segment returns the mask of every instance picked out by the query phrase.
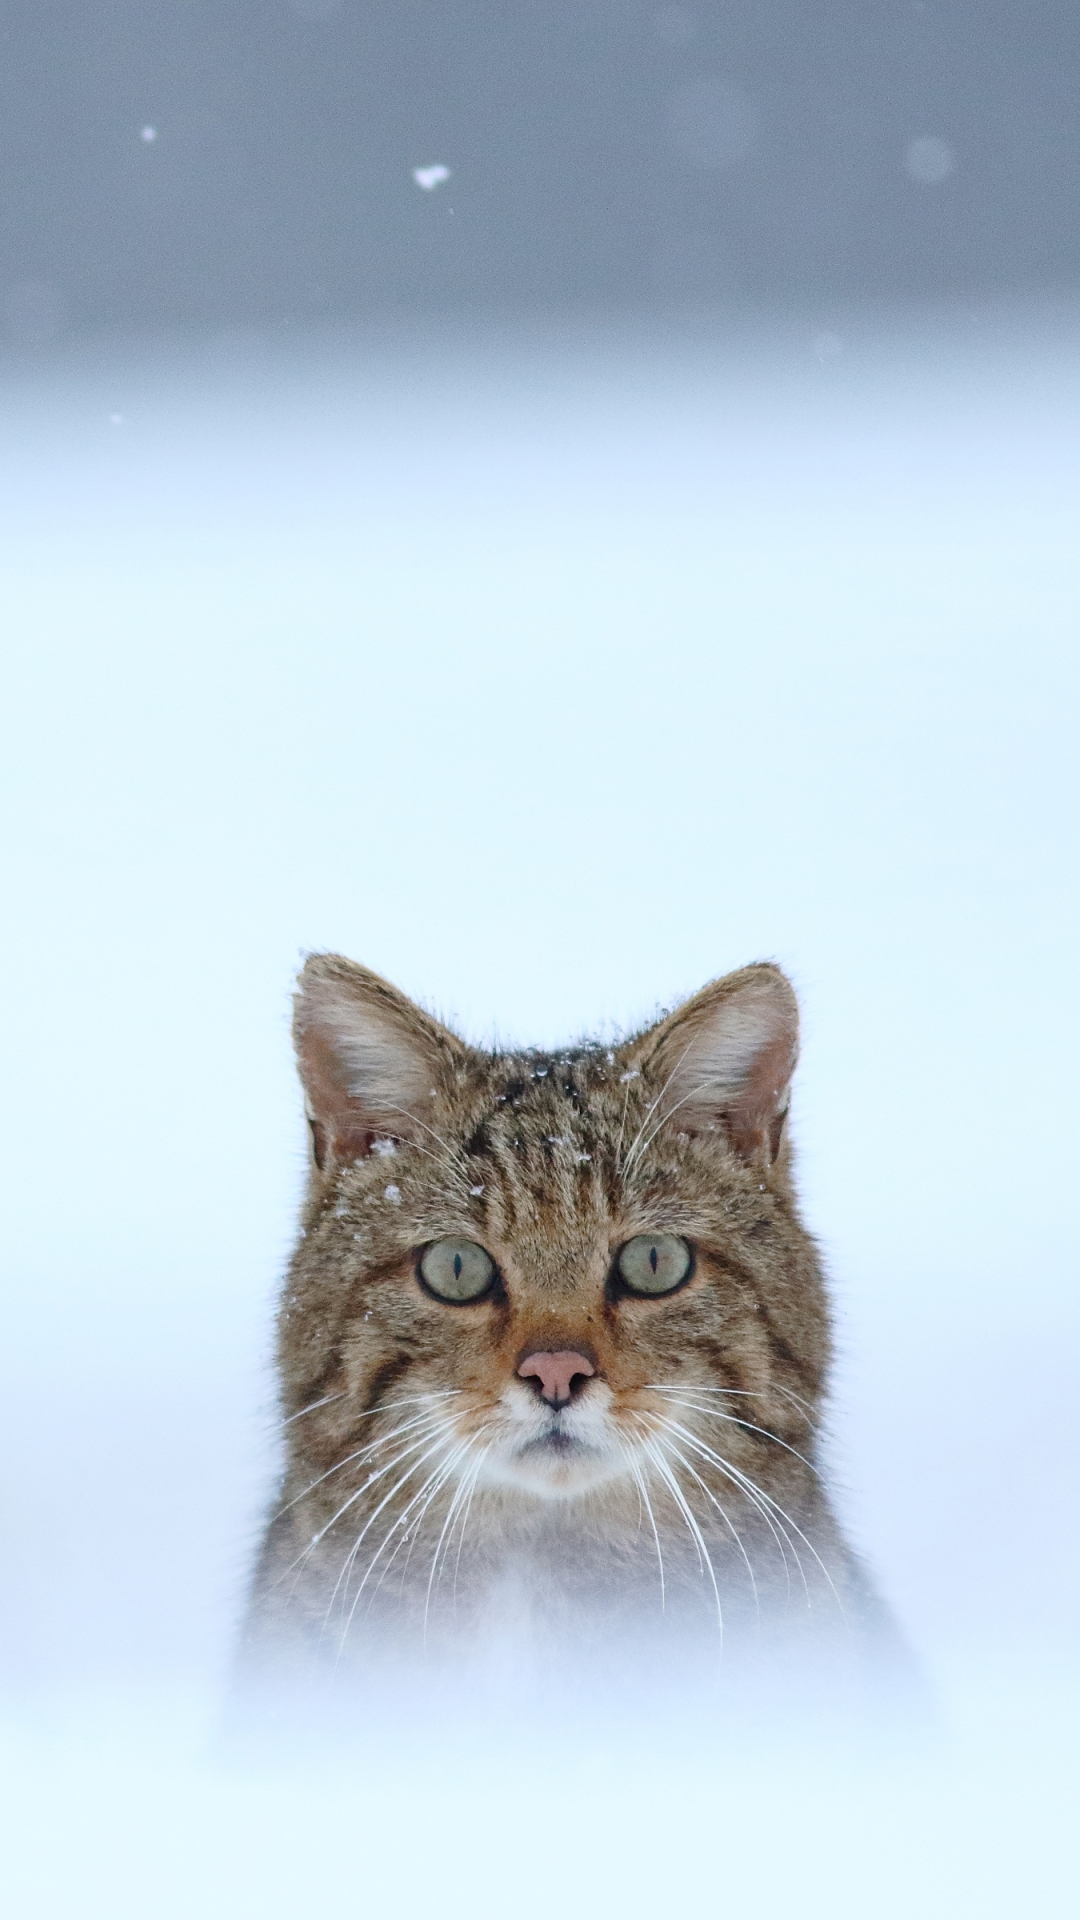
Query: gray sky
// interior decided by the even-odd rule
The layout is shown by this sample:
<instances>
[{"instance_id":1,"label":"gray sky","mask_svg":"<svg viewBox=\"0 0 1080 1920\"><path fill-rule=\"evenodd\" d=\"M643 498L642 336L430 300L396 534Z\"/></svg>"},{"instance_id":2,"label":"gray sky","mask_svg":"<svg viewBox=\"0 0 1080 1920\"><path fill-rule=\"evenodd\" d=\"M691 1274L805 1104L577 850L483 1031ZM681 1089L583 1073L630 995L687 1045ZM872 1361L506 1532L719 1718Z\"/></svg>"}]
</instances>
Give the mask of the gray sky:
<instances>
[{"instance_id":1,"label":"gray sky","mask_svg":"<svg viewBox=\"0 0 1080 1920\"><path fill-rule=\"evenodd\" d=\"M448 311L644 310L699 302L753 305L1060 291L1080 279L1080 13L1044 0L857 0L695 0L684 6L613 0L114 0L5 0L0 35L0 335L18 346L109 327L135 331L222 324L265 326ZM450 167L440 186L417 186L414 168Z\"/></svg>"}]
</instances>

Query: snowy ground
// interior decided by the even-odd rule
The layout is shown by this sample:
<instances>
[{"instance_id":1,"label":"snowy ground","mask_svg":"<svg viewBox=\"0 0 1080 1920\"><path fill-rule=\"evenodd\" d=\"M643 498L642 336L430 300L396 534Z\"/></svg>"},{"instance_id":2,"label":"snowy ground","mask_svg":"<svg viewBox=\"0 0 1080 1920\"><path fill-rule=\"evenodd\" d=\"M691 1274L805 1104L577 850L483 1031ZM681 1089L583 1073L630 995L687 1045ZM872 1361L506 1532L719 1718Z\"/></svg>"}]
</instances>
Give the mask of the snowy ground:
<instances>
[{"instance_id":1,"label":"snowy ground","mask_svg":"<svg viewBox=\"0 0 1080 1920\"><path fill-rule=\"evenodd\" d=\"M8 367L0 379L0 613L8 662L0 766L11 827L4 889L5 1107L0 1739L6 1838L0 1884L22 1916L287 1916L319 1903L400 1913L546 1911L556 1899L629 1914L736 1904L762 1915L1066 1912L1080 1689L1077 1655L1076 756L1080 620L1080 325L1071 314L1011 314L688 337L311 343L287 352L240 340ZM774 955L794 974L807 1016L796 1125L808 1217L826 1247L841 1319L833 1450L843 1504L939 1693L939 1730L919 1746L858 1752L792 1734L735 1758L702 1736L640 1727L638 1745L584 1719L549 1762L526 1706L519 1734L464 1727L454 1753L430 1746L256 1762L220 1748L217 1706L245 1564L274 1471L267 1326L300 1178L302 1143L287 1043L288 982L301 949L321 945L362 957L478 1037L548 1040L637 1017L735 964Z\"/></svg>"}]
</instances>

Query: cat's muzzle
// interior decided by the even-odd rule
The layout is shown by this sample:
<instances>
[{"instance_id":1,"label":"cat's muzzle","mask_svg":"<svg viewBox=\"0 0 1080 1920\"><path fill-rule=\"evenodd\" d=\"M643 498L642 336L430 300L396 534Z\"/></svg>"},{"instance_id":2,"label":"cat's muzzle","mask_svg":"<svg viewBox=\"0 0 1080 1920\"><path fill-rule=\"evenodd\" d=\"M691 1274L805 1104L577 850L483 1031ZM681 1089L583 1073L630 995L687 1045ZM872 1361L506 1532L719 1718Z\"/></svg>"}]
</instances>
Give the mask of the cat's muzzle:
<instances>
[{"instance_id":1,"label":"cat's muzzle","mask_svg":"<svg viewBox=\"0 0 1080 1920\"><path fill-rule=\"evenodd\" d=\"M584 1492L626 1470L626 1458L612 1419L612 1394L605 1382L590 1377L585 1391L556 1405L515 1380L501 1398L502 1429L487 1458L489 1479L527 1489L549 1498L563 1498Z\"/></svg>"}]
</instances>

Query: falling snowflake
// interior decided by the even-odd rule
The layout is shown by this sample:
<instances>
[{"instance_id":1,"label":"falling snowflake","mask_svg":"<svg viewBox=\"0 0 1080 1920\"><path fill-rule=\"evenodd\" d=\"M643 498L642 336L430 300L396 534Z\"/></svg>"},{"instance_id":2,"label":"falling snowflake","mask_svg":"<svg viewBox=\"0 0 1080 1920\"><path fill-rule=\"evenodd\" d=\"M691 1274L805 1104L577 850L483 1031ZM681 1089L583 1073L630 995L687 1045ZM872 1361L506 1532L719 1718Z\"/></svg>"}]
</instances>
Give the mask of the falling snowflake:
<instances>
[{"instance_id":1,"label":"falling snowflake","mask_svg":"<svg viewBox=\"0 0 1080 1920\"><path fill-rule=\"evenodd\" d=\"M451 177L451 169L442 163L413 168L412 176L417 185L424 191L432 191Z\"/></svg>"},{"instance_id":2,"label":"falling snowflake","mask_svg":"<svg viewBox=\"0 0 1080 1920\"><path fill-rule=\"evenodd\" d=\"M946 141L938 137L929 135L915 138L910 141L905 151L904 166L910 177L922 185L936 185L941 183L954 171L955 157L953 150Z\"/></svg>"}]
</instances>

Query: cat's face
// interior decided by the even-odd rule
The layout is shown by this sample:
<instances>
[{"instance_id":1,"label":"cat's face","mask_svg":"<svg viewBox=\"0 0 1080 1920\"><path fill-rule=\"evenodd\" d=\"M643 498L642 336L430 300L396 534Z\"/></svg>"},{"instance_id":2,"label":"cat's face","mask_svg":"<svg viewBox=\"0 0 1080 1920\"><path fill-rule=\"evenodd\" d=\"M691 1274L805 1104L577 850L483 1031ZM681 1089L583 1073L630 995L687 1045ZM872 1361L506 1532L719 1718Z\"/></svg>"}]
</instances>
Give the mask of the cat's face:
<instances>
[{"instance_id":1,"label":"cat's face","mask_svg":"<svg viewBox=\"0 0 1080 1920\"><path fill-rule=\"evenodd\" d=\"M304 1238L295 1258L281 1326L286 1391L306 1465L334 1473L351 1447L362 1474L399 1455L404 1500L436 1470L463 1491L498 1487L526 1502L562 1502L619 1483L633 1499L657 1474L714 1475L699 1447L721 1436L731 1475L762 1473L761 1447L804 1442L825 1359L824 1307L812 1247L795 1214L780 1136L795 1048L795 1005L782 975L760 967L720 982L656 1028L616 1049L589 1047L564 1055L494 1055L472 1051L364 970L326 956L308 964L298 1005L297 1038L312 1124L315 1164Z\"/></svg>"}]
</instances>

